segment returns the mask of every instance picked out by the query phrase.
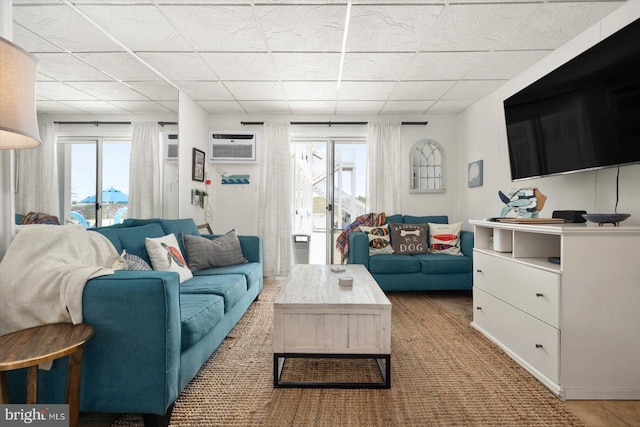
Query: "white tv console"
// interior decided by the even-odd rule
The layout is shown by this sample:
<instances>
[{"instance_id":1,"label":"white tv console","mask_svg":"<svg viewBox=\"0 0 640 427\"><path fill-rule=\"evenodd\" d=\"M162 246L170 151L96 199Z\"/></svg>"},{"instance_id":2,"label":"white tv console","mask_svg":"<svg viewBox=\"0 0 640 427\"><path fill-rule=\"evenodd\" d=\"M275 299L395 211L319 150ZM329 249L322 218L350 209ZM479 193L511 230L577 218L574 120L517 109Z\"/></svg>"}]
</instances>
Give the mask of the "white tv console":
<instances>
[{"instance_id":1,"label":"white tv console","mask_svg":"<svg viewBox=\"0 0 640 427\"><path fill-rule=\"evenodd\" d=\"M514 224L472 220L475 234L474 255L473 321L471 325L495 343L561 399L640 399L640 227L599 227L594 224ZM511 252L497 252L489 245L494 234ZM548 257L560 257L560 264L549 262ZM504 244L505 232L511 241L511 248Z\"/></svg>"}]
</instances>

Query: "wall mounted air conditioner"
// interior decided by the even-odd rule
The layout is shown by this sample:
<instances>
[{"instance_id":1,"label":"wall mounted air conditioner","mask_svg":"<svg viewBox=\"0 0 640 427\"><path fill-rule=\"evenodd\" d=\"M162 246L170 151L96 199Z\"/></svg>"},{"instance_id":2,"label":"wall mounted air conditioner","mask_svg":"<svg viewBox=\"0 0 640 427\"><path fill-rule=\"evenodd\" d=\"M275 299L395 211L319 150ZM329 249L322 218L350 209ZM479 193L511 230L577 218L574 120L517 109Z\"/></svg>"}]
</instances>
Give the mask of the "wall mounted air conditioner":
<instances>
[{"instance_id":1,"label":"wall mounted air conditioner","mask_svg":"<svg viewBox=\"0 0 640 427\"><path fill-rule=\"evenodd\" d=\"M209 160L213 163L255 163L257 159L256 144L257 136L256 132L230 132L210 131L209 138L210 147L209 154Z\"/></svg>"},{"instance_id":2,"label":"wall mounted air conditioner","mask_svg":"<svg viewBox=\"0 0 640 427\"><path fill-rule=\"evenodd\" d=\"M177 131L164 131L164 143L165 157L165 161L178 161L178 135Z\"/></svg>"}]
</instances>

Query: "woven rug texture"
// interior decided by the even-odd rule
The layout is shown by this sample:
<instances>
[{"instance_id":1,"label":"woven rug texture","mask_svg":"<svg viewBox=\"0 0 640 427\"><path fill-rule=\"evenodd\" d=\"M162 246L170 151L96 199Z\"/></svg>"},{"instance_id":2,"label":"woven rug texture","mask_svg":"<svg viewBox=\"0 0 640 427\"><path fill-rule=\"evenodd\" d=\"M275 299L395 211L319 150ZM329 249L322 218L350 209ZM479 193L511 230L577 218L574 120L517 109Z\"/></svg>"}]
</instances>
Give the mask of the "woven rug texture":
<instances>
[{"instance_id":1,"label":"woven rug texture","mask_svg":"<svg viewBox=\"0 0 640 427\"><path fill-rule=\"evenodd\" d=\"M242 319L177 399L171 419L171 426L579 426L584 425L554 395L489 340L426 293L392 293L388 295L392 305L391 389L273 389L271 336L273 309L271 305L283 282L279 279L268 279L258 301L254 302ZM370 360L294 359L286 362L282 380L304 380L379 381L376 363ZM114 426L143 426L141 415L129 414L117 418Z\"/></svg>"}]
</instances>

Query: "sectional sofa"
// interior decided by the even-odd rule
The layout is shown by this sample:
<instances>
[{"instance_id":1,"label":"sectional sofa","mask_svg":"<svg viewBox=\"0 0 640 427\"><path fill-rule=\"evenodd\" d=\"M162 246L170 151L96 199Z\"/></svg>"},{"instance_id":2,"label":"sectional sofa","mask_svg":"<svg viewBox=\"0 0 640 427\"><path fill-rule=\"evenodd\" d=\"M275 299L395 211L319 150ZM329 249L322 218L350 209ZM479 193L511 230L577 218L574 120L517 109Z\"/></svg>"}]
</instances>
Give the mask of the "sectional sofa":
<instances>
[{"instance_id":1,"label":"sectional sofa","mask_svg":"<svg viewBox=\"0 0 640 427\"><path fill-rule=\"evenodd\" d=\"M436 253L416 254L409 255L387 254L370 255L368 235L360 231L351 232L348 237L349 245L348 264L361 264L366 267L384 291L455 290L471 290L473 277L473 232L462 230L459 237L462 256ZM396 214L387 217L386 223L421 224L431 223L442 224L448 224L448 216L415 216Z\"/></svg>"},{"instance_id":2,"label":"sectional sofa","mask_svg":"<svg viewBox=\"0 0 640 427\"><path fill-rule=\"evenodd\" d=\"M181 283L176 272L117 270L114 275L95 278L86 283L83 296L83 321L95 327L97 333L84 347L81 388L80 411L114 413L143 413L146 425L167 425L176 398L229 333L259 294L263 287L262 244L259 236L238 236L243 256L249 261L242 264L195 271L192 278ZM101 228L94 230L109 238L120 254L124 250L150 263L145 246L145 237L157 238L174 233L184 253L181 234L201 236L192 219L166 220L156 219L144 220L128 219L121 225ZM63 403L68 359L56 360L51 371L41 371L39 377L39 403ZM12 402L24 401L25 370L12 372L9 378Z\"/></svg>"}]
</instances>

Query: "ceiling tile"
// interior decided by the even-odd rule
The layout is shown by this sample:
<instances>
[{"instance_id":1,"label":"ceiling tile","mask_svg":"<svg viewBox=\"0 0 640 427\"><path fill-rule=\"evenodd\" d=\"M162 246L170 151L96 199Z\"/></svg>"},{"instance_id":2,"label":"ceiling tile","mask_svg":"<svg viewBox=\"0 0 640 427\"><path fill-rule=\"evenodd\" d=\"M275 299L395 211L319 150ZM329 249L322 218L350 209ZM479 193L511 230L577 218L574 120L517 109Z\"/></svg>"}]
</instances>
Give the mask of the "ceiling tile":
<instances>
[{"instance_id":1,"label":"ceiling tile","mask_svg":"<svg viewBox=\"0 0 640 427\"><path fill-rule=\"evenodd\" d=\"M495 51L489 54L480 62L471 69L468 73L464 75L464 79L511 79L537 62L544 57L548 55L551 51L540 50L542 51Z\"/></svg>"},{"instance_id":2,"label":"ceiling tile","mask_svg":"<svg viewBox=\"0 0 640 427\"><path fill-rule=\"evenodd\" d=\"M290 112L288 104L286 101L240 101L240 103L243 107L248 113L281 113L286 114Z\"/></svg>"},{"instance_id":3,"label":"ceiling tile","mask_svg":"<svg viewBox=\"0 0 640 427\"><path fill-rule=\"evenodd\" d=\"M255 6L255 11L271 51L291 51L340 52L341 48L347 5L278 5L276 6Z\"/></svg>"},{"instance_id":4,"label":"ceiling tile","mask_svg":"<svg viewBox=\"0 0 640 427\"><path fill-rule=\"evenodd\" d=\"M282 101L286 100L285 94L281 83L273 81L264 82L252 81L226 81L224 84L237 100L271 101L281 100Z\"/></svg>"},{"instance_id":5,"label":"ceiling tile","mask_svg":"<svg viewBox=\"0 0 640 427\"><path fill-rule=\"evenodd\" d=\"M417 114L421 114L425 112L433 103L433 101L387 101L384 106L381 112L384 113L394 113Z\"/></svg>"},{"instance_id":6,"label":"ceiling tile","mask_svg":"<svg viewBox=\"0 0 640 427\"><path fill-rule=\"evenodd\" d=\"M54 81L56 80L42 73L38 72L36 74L36 81Z\"/></svg>"},{"instance_id":7,"label":"ceiling tile","mask_svg":"<svg viewBox=\"0 0 640 427\"><path fill-rule=\"evenodd\" d=\"M402 81L398 83L389 99L394 100L437 100L457 82L455 81L446 80L444 81Z\"/></svg>"},{"instance_id":8,"label":"ceiling tile","mask_svg":"<svg viewBox=\"0 0 640 427\"><path fill-rule=\"evenodd\" d=\"M340 53L325 53L298 52L294 53L273 53L272 56L280 76L281 80L335 80L338 78L340 58Z\"/></svg>"},{"instance_id":9,"label":"ceiling tile","mask_svg":"<svg viewBox=\"0 0 640 427\"><path fill-rule=\"evenodd\" d=\"M34 56L39 60L38 67L38 71L46 75L51 78L61 81L108 81L113 79L91 66L85 63L81 60L68 53L41 53Z\"/></svg>"},{"instance_id":10,"label":"ceiling tile","mask_svg":"<svg viewBox=\"0 0 640 427\"><path fill-rule=\"evenodd\" d=\"M178 90L164 81L149 81L147 82L126 82L131 88L151 99L158 101L167 101L178 100Z\"/></svg>"},{"instance_id":11,"label":"ceiling tile","mask_svg":"<svg viewBox=\"0 0 640 427\"><path fill-rule=\"evenodd\" d=\"M197 101L198 104L208 112L214 114L241 114L245 112L241 106L235 101Z\"/></svg>"},{"instance_id":12,"label":"ceiling tile","mask_svg":"<svg viewBox=\"0 0 640 427\"><path fill-rule=\"evenodd\" d=\"M538 8L541 4L518 4L506 3L500 4L479 4L449 5L440 16L421 47L421 50L428 51L486 50L491 49L502 42L518 28L529 15Z\"/></svg>"},{"instance_id":13,"label":"ceiling tile","mask_svg":"<svg viewBox=\"0 0 640 427\"><path fill-rule=\"evenodd\" d=\"M384 101L337 101L336 114L344 114L342 113L351 114L359 113L366 114L378 114L381 110L384 104Z\"/></svg>"},{"instance_id":14,"label":"ceiling tile","mask_svg":"<svg viewBox=\"0 0 640 427\"><path fill-rule=\"evenodd\" d=\"M52 100L97 100L94 96L72 87L67 84L59 82L36 82L36 95L39 97L43 97Z\"/></svg>"},{"instance_id":15,"label":"ceiling tile","mask_svg":"<svg viewBox=\"0 0 640 427\"><path fill-rule=\"evenodd\" d=\"M175 84L190 97L194 100L233 100L233 98L227 89L218 81L176 81Z\"/></svg>"},{"instance_id":16,"label":"ceiling tile","mask_svg":"<svg viewBox=\"0 0 640 427\"><path fill-rule=\"evenodd\" d=\"M428 113L455 114L459 113L463 111L475 103L478 100L443 100L436 102L433 106L428 109Z\"/></svg>"},{"instance_id":17,"label":"ceiling tile","mask_svg":"<svg viewBox=\"0 0 640 427\"><path fill-rule=\"evenodd\" d=\"M132 101L110 101L111 103L124 110L134 113L167 113L171 111L159 103L151 101L138 101L134 100Z\"/></svg>"},{"instance_id":18,"label":"ceiling tile","mask_svg":"<svg viewBox=\"0 0 640 427\"><path fill-rule=\"evenodd\" d=\"M509 80L494 80L490 81L484 80L464 80L456 83L443 97L443 99L450 100L464 100L475 99L477 100L482 98L494 91Z\"/></svg>"},{"instance_id":19,"label":"ceiling tile","mask_svg":"<svg viewBox=\"0 0 640 427\"><path fill-rule=\"evenodd\" d=\"M147 98L124 85L124 84L117 82L69 82L69 86L73 87L94 96L99 99L104 100L147 100Z\"/></svg>"},{"instance_id":20,"label":"ceiling tile","mask_svg":"<svg viewBox=\"0 0 640 427\"><path fill-rule=\"evenodd\" d=\"M101 32L66 5L55 5L19 6L13 7L13 17L14 21L57 46L71 52L92 51L118 51L123 49L108 38Z\"/></svg>"},{"instance_id":21,"label":"ceiling tile","mask_svg":"<svg viewBox=\"0 0 640 427\"><path fill-rule=\"evenodd\" d=\"M414 52L418 50L423 40L443 8L442 6L427 5L423 6L413 5L385 6L365 5L353 5L347 40L347 51L397 51Z\"/></svg>"},{"instance_id":22,"label":"ceiling tile","mask_svg":"<svg viewBox=\"0 0 640 427\"><path fill-rule=\"evenodd\" d=\"M422 52L417 54L402 76L403 80L455 80L460 79L470 71L474 65L487 56L488 52Z\"/></svg>"},{"instance_id":23,"label":"ceiling tile","mask_svg":"<svg viewBox=\"0 0 640 427\"><path fill-rule=\"evenodd\" d=\"M335 114L335 101L290 101L289 103L291 110L292 114Z\"/></svg>"},{"instance_id":24,"label":"ceiling tile","mask_svg":"<svg viewBox=\"0 0 640 427\"><path fill-rule=\"evenodd\" d=\"M133 51L186 51L191 50L190 45L182 38L154 5L80 5L79 8L98 24Z\"/></svg>"},{"instance_id":25,"label":"ceiling tile","mask_svg":"<svg viewBox=\"0 0 640 427\"><path fill-rule=\"evenodd\" d=\"M518 31L505 40L500 46L501 49L555 49L600 20L604 16L612 12L626 2L622 1L585 2L578 1L574 2L545 3L532 14Z\"/></svg>"},{"instance_id":26,"label":"ceiling tile","mask_svg":"<svg viewBox=\"0 0 640 427\"><path fill-rule=\"evenodd\" d=\"M229 52L219 53L200 53L203 59L221 80L277 80L279 76L269 53L253 53L245 52L243 53Z\"/></svg>"},{"instance_id":27,"label":"ceiling tile","mask_svg":"<svg viewBox=\"0 0 640 427\"><path fill-rule=\"evenodd\" d=\"M32 53L45 52L62 52L62 49L49 42L43 38L35 34L16 23L13 28L13 42L25 50Z\"/></svg>"},{"instance_id":28,"label":"ceiling tile","mask_svg":"<svg viewBox=\"0 0 640 427\"><path fill-rule=\"evenodd\" d=\"M282 82L288 100L307 101L335 100L337 96L337 84L334 82Z\"/></svg>"},{"instance_id":29,"label":"ceiling tile","mask_svg":"<svg viewBox=\"0 0 640 427\"><path fill-rule=\"evenodd\" d=\"M394 81L399 80L403 71L414 55L409 53L347 53L345 56L342 79L345 80L378 80L382 81L387 80Z\"/></svg>"},{"instance_id":30,"label":"ceiling tile","mask_svg":"<svg viewBox=\"0 0 640 427\"><path fill-rule=\"evenodd\" d=\"M217 76L211 71L204 60L198 54L189 52L138 52L139 56L171 81L180 80L218 80Z\"/></svg>"},{"instance_id":31,"label":"ceiling tile","mask_svg":"<svg viewBox=\"0 0 640 427\"><path fill-rule=\"evenodd\" d=\"M89 113L101 113L105 114L114 113L126 113L126 111L116 106L104 101L63 101L64 104L82 111Z\"/></svg>"},{"instance_id":32,"label":"ceiling tile","mask_svg":"<svg viewBox=\"0 0 640 427\"><path fill-rule=\"evenodd\" d=\"M176 113L176 115L179 111L179 102L177 101L158 101L158 102L170 111Z\"/></svg>"},{"instance_id":33,"label":"ceiling tile","mask_svg":"<svg viewBox=\"0 0 640 427\"><path fill-rule=\"evenodd\" d=\"M160 9L176 27L193 48L199 51L267 51L265 43L250 6L181 5L179 6L162 6Z\"/></svg>"},{"instance_id":34,"label":"ceiling tile","mask_svg":"<svg viewBox=\"0 0 640 427\"><path fill-rule=\"evenodd\" d=\"M56 101L37 101L37 112L54 113L82 113L82 111Z\"/></svg>"},{"instance_id":35,"label":"ceiling tile","mask_svg":"<svg viewBox=\"0 0 640 427\"><path fill-rule=\"evenodd\" d=\"M134 80L145 81L158 80L160 77L128 52L114 52L104 53L100 53L78 53L77 56L89 64L105 73L110 75L119 80L136 81Z\"/></svg>"},{"instance_id":36,"label":"ceiling tile","mask_svg":"<svg viewBox=\"0 0 640 427\"><path fill-rule=\"evenodd\" d=\"M384 100L388 99L396 84L395 82L382 82L368 81L364 82L358 81L342 81L340 87L338 100L346 100L350 101L361 100Z\"/></svg>"}]
</instances>

